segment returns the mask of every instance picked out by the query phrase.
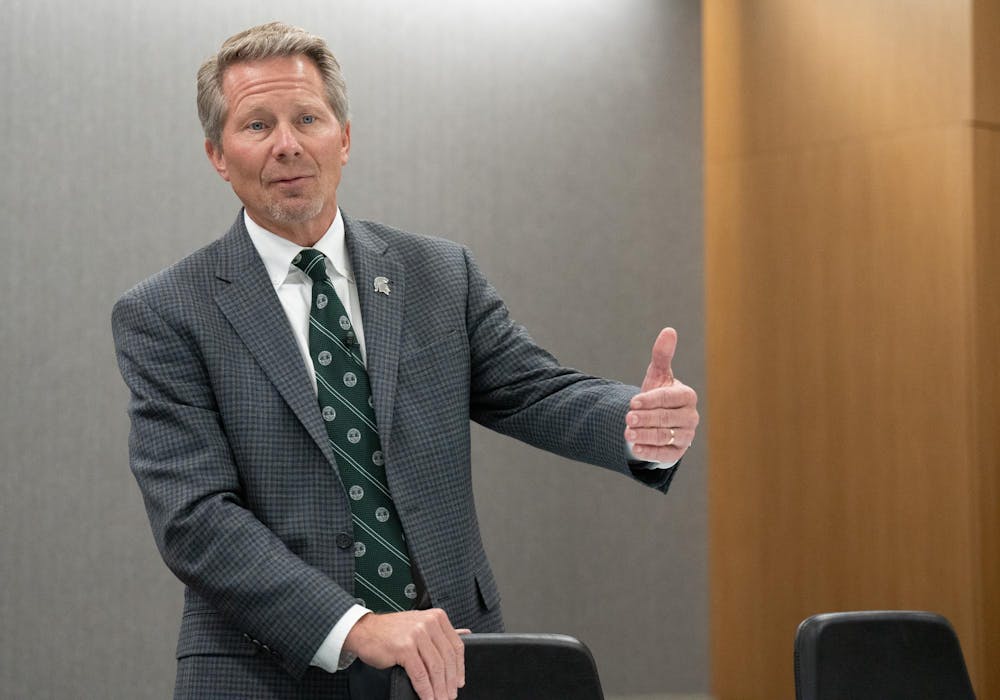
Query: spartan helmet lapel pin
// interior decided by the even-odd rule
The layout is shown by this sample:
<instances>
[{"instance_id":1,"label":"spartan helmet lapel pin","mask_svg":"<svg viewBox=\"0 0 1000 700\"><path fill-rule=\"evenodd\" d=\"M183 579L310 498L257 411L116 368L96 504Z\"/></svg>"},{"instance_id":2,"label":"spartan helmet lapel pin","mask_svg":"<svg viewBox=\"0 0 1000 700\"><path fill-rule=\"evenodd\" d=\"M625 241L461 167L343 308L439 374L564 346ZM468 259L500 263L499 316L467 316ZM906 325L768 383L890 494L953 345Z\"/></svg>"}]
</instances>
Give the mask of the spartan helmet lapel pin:
<instances>
[{"instance_id":1,"label":"spartan helmet lapel pin","mask_svg":"<svg viewBox=\"0 0 1000 700\"><path fill-rule=\"evenodd\" d=\"M375 293L376 292L388 296L391 291L388 278L381 276L376 276L373 283Z\"/></svg>"}]
</instances>

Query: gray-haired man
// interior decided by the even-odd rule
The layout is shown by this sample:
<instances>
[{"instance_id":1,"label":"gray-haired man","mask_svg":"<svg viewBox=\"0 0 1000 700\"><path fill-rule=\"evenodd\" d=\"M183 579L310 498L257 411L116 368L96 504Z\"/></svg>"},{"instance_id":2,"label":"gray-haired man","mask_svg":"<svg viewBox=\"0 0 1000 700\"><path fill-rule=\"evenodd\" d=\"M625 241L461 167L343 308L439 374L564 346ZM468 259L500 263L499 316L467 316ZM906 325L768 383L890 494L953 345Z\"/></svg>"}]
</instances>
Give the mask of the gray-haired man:
<instances>
[{"instance_id":1,"label":"gray-haired man","mask_svg":"<svg viewBox=\"0 0 1000 700\"><path fill-rule=\"evenodd\" d=\"M563 368L516 324L464 247L346 217L335 196L351 147L346 95L338 64L321 38L274 22L231 37L198 73L198 102L209 160L245 206L227 235L127 292L114 308L113 325L120 366L132 393L131 461L161 554L187 588L178 649L177 698L377 697L382 676L374 670L402 664L422 698L453 698L464 682L461 632L502 630L498 591L481 543L471 490L469 419L553 452L614 470L665 492L698 424L695 392L674 378L670 366L677 334L668 328L659 335L641 390ZM371 463L347 453L362 436L353 426L340 441L336 420L354 414L372 427ZM317 355L316 342L332 341L358 368L331 379L327 349ZM378 562L370 581L357 573L378 540L407 564ZM375 589L396 572L406 574L404 607ZM366 490L385 498L371 526L361 516ZM361 385L372 413L343 397ZM396 526L399 542L375 530L380 523ZM328 325L321 320L326 308L338 310Z\"/></svg>"}]
</instances>

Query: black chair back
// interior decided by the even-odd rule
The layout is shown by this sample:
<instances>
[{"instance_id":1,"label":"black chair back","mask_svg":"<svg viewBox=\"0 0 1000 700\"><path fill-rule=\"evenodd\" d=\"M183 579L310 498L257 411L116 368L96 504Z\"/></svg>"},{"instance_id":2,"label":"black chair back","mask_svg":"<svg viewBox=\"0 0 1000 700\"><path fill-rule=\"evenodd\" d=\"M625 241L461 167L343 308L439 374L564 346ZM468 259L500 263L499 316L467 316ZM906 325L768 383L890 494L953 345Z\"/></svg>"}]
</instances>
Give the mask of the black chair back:
<instances>
[{"instance_id":1,"label":"black chair back","mask_svg":"<svg viewBox=\"0 0 1000 700\"><path fill-rule=\"evenodd\" d=\"M975 699L958 639L948 621L942 616L927 612L901 611L868 611L820 614L806 619L799 626L795 641L795 676L797 700L971 700Z\"/></svg>"},{"instance_id":2,"label":"black chair back","mask_svg":"<svg viewBox=\"0 0 1000 700\"><path fill-rule=\"evenodd\" d=\"M465 647L466 686L457 693L460 700L603 700L603 694L595 662L588 648L575 638L563 635L541 634L471 634L463 636ZM418 700L403 669L397 666L392 672L390 700Z\"/></svg>"}]
</instances>

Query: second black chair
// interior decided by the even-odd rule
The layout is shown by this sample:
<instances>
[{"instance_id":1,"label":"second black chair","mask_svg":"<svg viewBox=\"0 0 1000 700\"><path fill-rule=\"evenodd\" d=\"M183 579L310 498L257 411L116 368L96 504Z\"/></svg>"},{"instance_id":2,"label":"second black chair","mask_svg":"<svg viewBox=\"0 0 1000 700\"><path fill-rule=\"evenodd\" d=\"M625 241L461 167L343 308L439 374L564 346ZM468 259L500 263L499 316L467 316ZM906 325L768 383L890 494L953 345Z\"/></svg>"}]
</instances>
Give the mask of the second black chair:
<instances>
[{"instance_id":1,"label":"second black chair","mask_svg":"<svg viewBox=\"0 0 1000 700\"><path fill-rule=\"evenodd\" d=\"M868 611L820 614L801 622L796 635L794 657L797 700L975 700L958 639L948 621L942 616L927 612L899 611Z\"/></svg>"}]
</instances>

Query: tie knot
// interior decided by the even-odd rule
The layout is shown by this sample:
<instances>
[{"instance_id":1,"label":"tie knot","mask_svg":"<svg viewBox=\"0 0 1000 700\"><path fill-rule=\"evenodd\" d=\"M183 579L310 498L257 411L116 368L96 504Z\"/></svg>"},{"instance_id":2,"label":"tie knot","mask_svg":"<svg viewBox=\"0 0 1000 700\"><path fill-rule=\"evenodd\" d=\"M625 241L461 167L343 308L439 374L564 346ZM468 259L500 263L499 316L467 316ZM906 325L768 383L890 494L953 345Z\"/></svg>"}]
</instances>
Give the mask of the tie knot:
<instances>
[{"instance_id":1,"label":"tie knot","mask_svg":"<svg viewBox=\"0 0 1000 700\"><path fill-rule=\"evenodd\" d=\"M325 264L325 255L320 251L310 248L302 249L293 259L291 263L304 272L315 282L319 282L323 281L327 278L327 274Z\"/></svg>"}]
</instances>

